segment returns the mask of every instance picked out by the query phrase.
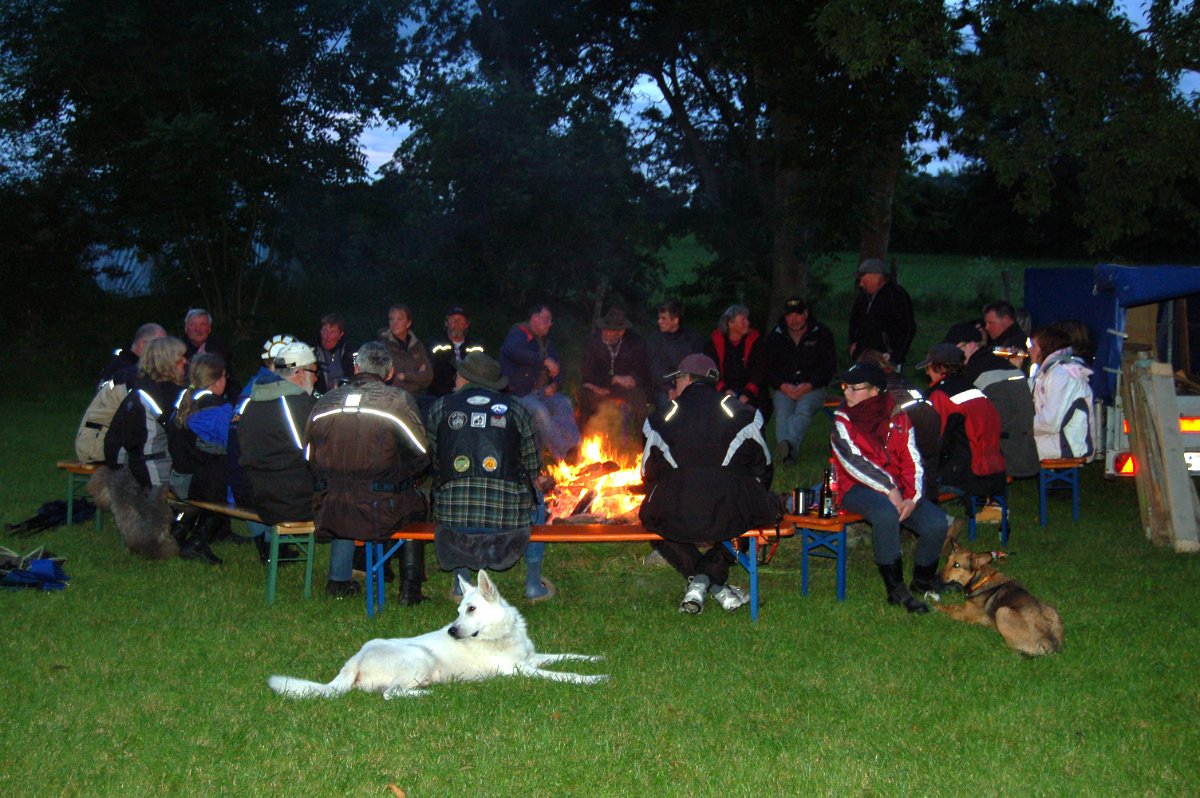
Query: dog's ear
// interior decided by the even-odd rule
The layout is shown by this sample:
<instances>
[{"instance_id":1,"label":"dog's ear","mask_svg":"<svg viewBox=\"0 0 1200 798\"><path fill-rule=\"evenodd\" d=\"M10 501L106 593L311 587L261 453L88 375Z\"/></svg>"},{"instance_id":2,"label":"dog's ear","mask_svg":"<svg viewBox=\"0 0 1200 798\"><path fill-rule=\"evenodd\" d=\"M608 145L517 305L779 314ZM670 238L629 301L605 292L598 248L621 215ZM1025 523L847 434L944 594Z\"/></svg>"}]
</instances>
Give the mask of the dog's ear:
<instances>
[{"instance_id":1,"label":"dog's ear","mask_svg":"<svg viewBox=\"0 0 1200 798\"><path fill-rule=\"evenodd\" d=\"M487 574L485 570L478 571L477 587L486 600L493 601L497 598L497 590L495 585Z\"/></svg>"},{"instance_id":2,"label":"dog's ear","mask_svg":"<svg viewBox=\"0 0 1200 798\"><path fill-rule=\"evenodd\" d=\"M460 595L464 596L473 588L472 584L460 575L456 575Z\"/></svg>"},{"instance_id":3,"label":"dog's ear","mask_svg":"<svg viewBox=\"0 0 1200 798\"><path fill-rule=\"evenodd\" d=\"M971 553L970 558L972 570L978 570L991 563L993 560L992 552L985 552L981 553Z\"/></svg>"}]
</instances>

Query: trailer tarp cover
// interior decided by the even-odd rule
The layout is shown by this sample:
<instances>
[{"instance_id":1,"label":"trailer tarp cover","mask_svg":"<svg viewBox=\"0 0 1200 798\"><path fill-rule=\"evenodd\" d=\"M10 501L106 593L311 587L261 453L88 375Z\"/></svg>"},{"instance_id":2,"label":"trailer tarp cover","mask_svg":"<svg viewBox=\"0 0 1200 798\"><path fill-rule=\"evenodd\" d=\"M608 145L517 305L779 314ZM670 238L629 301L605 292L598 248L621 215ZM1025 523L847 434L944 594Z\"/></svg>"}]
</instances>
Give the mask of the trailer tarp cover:
<instances>
[{"instance_id":1,"label":"trailer tarp cover","mask_svg":"<svg viewBox=\"0 0 1200 798\"><path fill-rule=\"evenodd\" d=\"M1116 388L1116 378L1120 368L1126 308L1171 300L1200 293L1200 266L1123 266L1103 263L1093 269L1073 268L1028 269L1025 273L1025 302L1034 329L1060 320L1077 319L1086 324L1096 344L1095 369L1091 382L1096 398L1111 402Z\"/></svg>"}]
</instances>

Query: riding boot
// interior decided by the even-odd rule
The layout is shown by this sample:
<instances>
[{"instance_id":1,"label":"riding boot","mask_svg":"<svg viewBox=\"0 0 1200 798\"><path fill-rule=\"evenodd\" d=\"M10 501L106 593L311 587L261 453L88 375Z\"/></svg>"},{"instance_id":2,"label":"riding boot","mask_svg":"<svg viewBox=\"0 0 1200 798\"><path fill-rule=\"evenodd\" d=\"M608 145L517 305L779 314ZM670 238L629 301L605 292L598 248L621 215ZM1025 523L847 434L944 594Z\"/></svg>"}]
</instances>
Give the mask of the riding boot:
<instances>
[{"instance_id":1,"label":"riding boot","mask_svg":"<svg viewBox=\"0 0 1200 798\"><path fill-rule=\"evenodd\" d=\"M191 535L181 548L179 556L184 559L201 561L211 565L221 565L223 561L211 550L209 543L215 530L220 526L222 520L220 516L206 514L197 523Z\"/></svg>"},{"instance_id":2,"label":"riding boot","mask_svg":"<svg viewBox=\"0 0 1200 798\"><path fill-rule=\"evenodd\" d=\"M425 571L425 542L408 540L401 548L402 561L401 566L401 580L399 591L398 600L406 606L413 606L429 598L421 593L421 587L426 578Z\"/></svg>"},{"instance_id":3,"label":"riding boot","mask_svg":"<svg viewBox=\"0 0 1200 798\"><path fill-rule=\"evenodd\" d=\"M937 572L937 562L930 565L914 565L913 578L909 586L912 593L916 595L922 595L926 593L937 594L961 590L961 586L954 583L943 582Z\"/></svg>"},{"instance_id":4,"label":"riding boot","mask_svg":"<svg viewBox=\"0 0 1200 798\"><path fill-rule=\"evenodd\" d=\"M887 591L887 600L889 604L901 604L909 613L923 614L929 611L928 606L914 598L904 583L902 559L897 558L893 563L885 565L880 563L877 567L882 577Z\"/></svg>"},{"instance_id":5,"label":"riding boot","mask_svg":"<svg viewBox=\"0 0 1200 798\"><path fill-rule=\"evenodd\" d=\"M200 516L199 512L185 510L177 515L171 523L170 533L179 545L182 546L191 534Z\"/></svg>"}]
</instances>

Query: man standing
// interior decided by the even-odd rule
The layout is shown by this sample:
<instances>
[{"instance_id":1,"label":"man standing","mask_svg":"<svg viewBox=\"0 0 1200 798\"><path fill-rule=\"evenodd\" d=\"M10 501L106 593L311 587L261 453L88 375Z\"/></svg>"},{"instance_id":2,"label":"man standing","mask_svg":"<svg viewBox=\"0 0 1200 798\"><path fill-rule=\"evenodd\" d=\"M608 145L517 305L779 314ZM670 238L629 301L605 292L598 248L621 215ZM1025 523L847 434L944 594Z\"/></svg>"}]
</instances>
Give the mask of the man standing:
<instances>
[{"instance_id":1,"label":"man standing","mask_svg":"<svg viewBox=\"0 0 1200 798\"><path fill-rule=\"evenodd\" d=\"M355 376L345 385L321 397L314 408L308 423L309 459L315 479L314 512L317 537L348 540L383 541L404 524L426 517L426 498L415 488L415 481L429 466L425 432L415 400L409 393L387 383L394 373L393 354L384 342L366 342L355 355ZM402 548L402 576L399 601L409 606L425 599L420 590L424 578L424 542L408 541Z\"/></svg>"},{"instance_id":2,"label":"man standing","mask_svg":"<svg viewBox=\"0 0 1200 798\"><path fill-rule=\"evenodd\" d=\"M871 258L863 261L858 268L859 290L851 311L849 327L850 355L853 360L863 349L872 349L885 354L896 369L901 371L916 331L915 319L911 299L905 290L890 279L885 265L881 259Z\"/></svg>"},{"instance_id":3,"label":"man standing","mask_svg":"<svg viewBox=\"0 0 1200 798\"><path fill-rule=\"evenodd\" d=\"M578 397L581 424L587 430L589 420L605 406L613 408L610 419L600 418L598 428L613 437L636 441L632 447L634 453L641 448L640 431L646 417L649 398L649 381L648 365L644 343L638 335L630 330L631 326L624 311L616 308L609 310L599 322L596 329L586 342L581 370L582 383Z\"/></svg>"},{"instance_id":4,"label":"man standing","mask_svg":"<svg viewBox=\"0 0 1200 798\"><path fill-rule=\"evenodd\" d=\"M339 313L329 313L320 319L320 347L316 349L317 363L319 371L316 392L322 394L329 392L353 376L353 354L345 338L345 320Z\"/></svg>"},{"instance_id":5,"label":"man standing","mask_svg":"<svg viewBox=\"0 0 1200 798\"><path fill-rule=\"evenodd\" d=\"M977 326L970 322L961 322L951 327L944 341L961 349L967 360L962 376L981 391L993 404L1000 417L1001 432L1000 443L1008 476L1015 478L1025 478L1038 474L1040 467L1033 430L1034 410L1032 394L1023 372L1004 358L983 347L983 335Z\"/></svg>"},{"instance_id":6,"label":"man standing","mask_svg":"<svg viewBox=\"0 0 1200 798\"><path fill-rule=\"evenodd\" d=\"M455 392L436 400L429 413L429 450L434 476L433 506L436 520L435 547L441 568L471 581L470 571L509 569L526 553L526 597L534 601L551 597L554 587L540 575L543 544L530 544L531 516L537 498L534 483L542 464L532 421L524 407L502 392L509 380L501 376L499 363L481 352L473 352L456 365ZM452 592L458 592L458 579L452 579Z\"/></svg>"},{"instance_id":7,"label":"man standing","mask_svg":"<svg viewBox=\"0 0 1200 798\"><path fill-rule=\"evenodd\" d=\"M532 308L527 322L515 325L511 328L502 345L500 355L501 374L509 380L507 391L516 396L530 413L542 444L548 448L555 459L564 461L580 442L580 433L575 421L573 408L570 401L559 392L563 379L559 356L548 337L553 321L552 313L547 306L539 304Z\"/></svg>"},{"instance_id":8,"label":"man standing","mask_svg":"<svg viewBox=\"0 0 1200 798\"><path fill-rule=\"evenodd\" d=\"M826 393L825 389L836 370L836 355L833 335L826 327L811 318L808 306L799 296L792 296L785 301L782 319L768 335L766 345L768 383L773 390L776 430L775 460L777 464L786 464L796 457L813 416L823 408Z\"/></svg>"},{"instance_id":9,"label":"man standing","mask_svg":"<svg viewBox=\"0 0 1200 798\"><path fill-rule=\"evenodd\" d=\"M394 304L388 310L388 328L380 333L380 339L387 347L393 358L393 376L389 379L390 384L407 392L415 398L422 395L433 379L433 370L425 347L411 330L413 324L412 313L409 307L403 304Z\"/></svg>"},{"instance_id":10,"label":"man standing","mask_svg":"<svg viewBox=\"0 0 1200 798\"><path fill-rule=\"evenodd\" d=\"M704 347L703 337L695 331L682 326L682 302L673 299L665 302L657 308L657 329L647 337L646 346L650 374L654 392L653 399L658 410L664 409L670 402L669 392L674 388L673 381L662 376L674 370L679 362L689 354L702 352Z\"/></svg>"},{"instance_id":11,"label":"man standing","mask_svg":"<svg viewBox=\"0 0 1200 798\"><path fill-rule=\"evenodd\" d=\"M306 343L292 341L276 354L274 372L257 378L237 423L240 467L248 505L269 525L284 521L303 521L313 519L313 480L305 454L304 427L315 402L311 395L317 378L314 352ZM353 540L332 540L330 546L330 563L326 595L338 597L356 594L360 588L352 580ZM263 536L254 538L262 561L267 563L270 546Z\"/></svg>"},{"instance_id":12,"label":"man standing","mask_svg":"<svg viewBox=\"0 0 1200 798\"><path fill-rule=\"evenodd\" d=\"M638 513L643 525L665 539L651 544L689 582L678 610L691 614L701 613L706 594L711 594L724 610L733 611L749 600L742 589L727 584L729 566L735 560L722 543L752 529L773 525L783 512L780 498L768 490L771 478L770 456L761 433L762 417L754 408L716 390L719 374L715 362L707 355L695 354L686 356L670 376L675 382L676 397L669 407L650 416L644 427L646 443L642 461L642 475L649 492ZM701 554L698 543L712 544Z\"/></svg>"},{"instance_id":13,"label":"man standing","mask_svg":"<svg viewBox=\"0 0 1200 798\"><path fill-rule=\"evenodd\" d=\"M455 390L457 372L456 368L470 353L484 353L482 342L467 335L470 324L469 315L462 305L454 305L447 310L445 316L444 335L432 339L429 352L433 370L433 378L429 390L429 395L437 397L446 396Z\"/></svg>"}]
</instances>

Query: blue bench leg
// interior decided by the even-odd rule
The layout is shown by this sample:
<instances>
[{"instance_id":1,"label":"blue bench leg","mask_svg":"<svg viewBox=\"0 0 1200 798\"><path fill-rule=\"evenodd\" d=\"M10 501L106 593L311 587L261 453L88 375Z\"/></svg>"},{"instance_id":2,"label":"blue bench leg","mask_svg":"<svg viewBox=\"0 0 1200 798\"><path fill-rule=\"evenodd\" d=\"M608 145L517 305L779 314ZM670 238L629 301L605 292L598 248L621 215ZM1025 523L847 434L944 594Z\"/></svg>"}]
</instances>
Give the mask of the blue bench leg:
<instances>
[{"instance_id":1,"label":"blue bench leg","mask_svg":"<svg viewBox=\"0 0 1200 798\"><path fill-rule=\"evenodd\" d=\"M751 620L756 622L758 618L758 547L757 538L750 538L749 554L739 551L736 545L736 540L723 541L722 545L733 555L737 563L745 569L749 577L750 609Z\"/></svg>"},{"instance_id":2,"label":"blue bench leg","mask_svg":"<svg viewBox=\"0 0 1200 798\"><path fill-rule=\"evenodd\" d=\"M388 559L403 546L406 541L400 540L385 552L383 542L365 542L365 551L366 571L365 588L367 611L368 616L373 618L377 612L381 611L384 605L386 592L385 583L385 566Z\"/></svg>"},{"instance_id":3,"label":"blue bench leg","mask_svg":"<svg viewBox=\"0 0 1200 798\"><path fill-rule=\"evenodd\" d=\"M1079 520L1079 468L1072 468L1070 471L1070 484L1072 492L1073 502L1073 519L1076 524Z\"/></svg>"}]
</instances>

